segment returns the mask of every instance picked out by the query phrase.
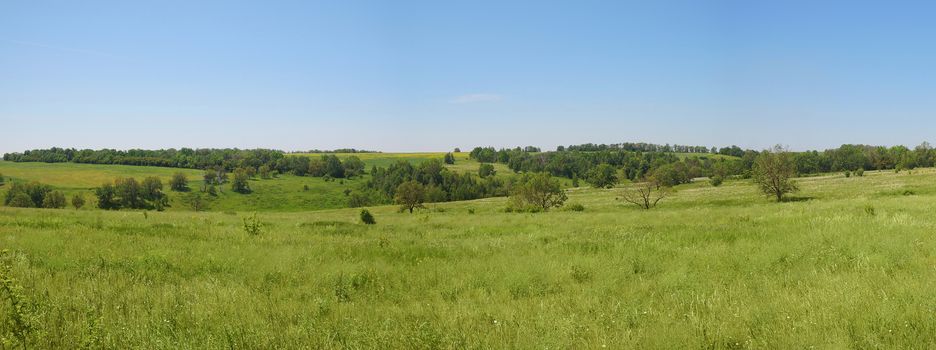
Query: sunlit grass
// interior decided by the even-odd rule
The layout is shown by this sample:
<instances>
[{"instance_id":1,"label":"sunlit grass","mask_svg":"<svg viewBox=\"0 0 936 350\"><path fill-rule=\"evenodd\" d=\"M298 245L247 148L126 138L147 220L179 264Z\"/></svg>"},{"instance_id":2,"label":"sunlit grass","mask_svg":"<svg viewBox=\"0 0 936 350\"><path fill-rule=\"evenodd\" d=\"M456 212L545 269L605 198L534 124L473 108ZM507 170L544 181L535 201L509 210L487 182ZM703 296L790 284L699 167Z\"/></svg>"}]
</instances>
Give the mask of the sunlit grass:
<instances>
[{"instance_id":1,"label":"sunlit grass","mask_svg":"<svg viewBox=\"0 0 936 350\"><path fill-rule=\"evenodd\" d=\"M0 208L0 243L15 253L13 274L41 307L41 336L33 339L32 348L72 347L83 342L95 347L126 348L832 348L931 348L936 346L936 215L936 173L928 169L910 173L869 172L863 177L826 176L796 180L802 189L791 202L773 203L745 180L732 180L715 189L702 182L682 186L656 209L644 211L615 200L617 189L572 188L569 201L584 204L585 212L556 211L534 214L503 213L504 198L430 205L429 209L410 215L389 206L372 208L377 225L358 224L358 209L289 213L261 212L262 234L253 237L244 232L242 219L250 213L118 212Z\"/></svg>"}]
</instances>

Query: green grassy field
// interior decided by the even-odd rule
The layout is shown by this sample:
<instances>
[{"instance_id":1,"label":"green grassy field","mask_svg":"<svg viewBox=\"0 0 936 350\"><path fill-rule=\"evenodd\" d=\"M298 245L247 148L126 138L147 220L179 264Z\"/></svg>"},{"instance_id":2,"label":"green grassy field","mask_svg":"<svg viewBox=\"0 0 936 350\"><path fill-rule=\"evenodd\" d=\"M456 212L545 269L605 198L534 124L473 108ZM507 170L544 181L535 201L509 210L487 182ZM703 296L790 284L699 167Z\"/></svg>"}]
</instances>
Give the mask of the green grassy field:
<instances>
[{"instance_id":1,"label":"green grassy field","mask_svg":"<svg viewBox=\"0 0 936 350\"><path fill-rule=\"evenodd\" d=\"M924 349L936 347L936 204L936 172L928 169L912 173L868 172L863 178L834 175L798 179L801 190L791 202L775 203L758 194L749 182L737 179L715 189L702 182L682 186L656 209L646 212L614 200L620 190L570 189L568 202L585 204L585 212L557 211L535 214L504 213L505 198L438 204L412 215L397 212L395 207L371 208L378 225L359 225L356 209L288 213L260 212L264 232L254 237L244 232L242 220L248 213L120 212L0 208L0 240L13 276L36 307L38 325L29 345L35 348L405 348L576 348L891 348ZM0 317L8 321L9 303L0 303ZM0 330L6 335L11 325L3 321Z\"/></svg>"},{"instance_id":2,"label":"green grassy field","mask_svg":"<svg viewBox=\"0 0 936 350\"><path fill-rule=\"evenodd\" d=\"M90 210L94 205L93 189L117 177L134 177L141 180L148 176L158 176L162 181L170 200L169 211L191 211L191 197L197 193L201 185L203 172L199 170L133 166L77 164L73 163L19 163L0 161L0 174L15 181L38 181L63 191L70 198L71 194L82 193L91 203L86 210ZM254 179L249 182L253 192L248 194L242 194L231 191L227 185L221 187L222 191L215 196L202 195L206 210L215 211L301 211L342 208L347 206L347 199L343 192L347 189L353 189L360 179L330 181L326 182L322 178L300 177L289 175L282 175L276 178L264 180ZM169 191L168 182L172 175L180 171L187 174L192 192L177 192ZM0 186L0 198L2 198L7 186Z\"/></svg>"}]
</instances>

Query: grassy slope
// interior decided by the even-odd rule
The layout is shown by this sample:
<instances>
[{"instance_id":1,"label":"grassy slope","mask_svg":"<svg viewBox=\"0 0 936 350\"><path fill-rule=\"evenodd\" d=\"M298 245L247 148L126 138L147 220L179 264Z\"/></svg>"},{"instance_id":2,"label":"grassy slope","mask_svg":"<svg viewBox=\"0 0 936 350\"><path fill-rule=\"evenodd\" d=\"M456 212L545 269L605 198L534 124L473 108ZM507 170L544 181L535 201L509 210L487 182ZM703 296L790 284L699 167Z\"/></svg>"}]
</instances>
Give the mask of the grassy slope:
<instances>
[{"instance_id":1,"label":"grassy slope","mask_svg":"<svg viewBox=\"0 0 936 350\"><path fill-rule=\"evenodd\" d=\"M0 208L0 243L15 252L13 274L42 306L40 347L70 347L92 338L106 347L179 348L189 347L438 348L928 348L936 347L936 268L936 216L936 173L928 169L913 174L869 173L865 177L845 179L841 175L801 179L799 201L771 204L746 181L731 181L716 189L700 183L685 186L655 210L643 211L615 202L615 190L571 189L569 201L586 204L586 212L500 213L504 198L434 205L437 209L412 215L397 213L393 207L372 208L379 224L369 227L357 224L357 210L260 214L265 226L262 236L245 235L240 216L217 213L148 213Z\"/></svg>"},{"instance_id":2,"label":"grassy slope","mask_svg":"<svg viewBox=\"0 0 936 350\"><path fill-rule=\"evenodd\" d=\"M20 163L0 161L0 173L9 181L38 181L63 191L70 198L72 194L80 193L93 202L93 189L117 177L134 177L141 180L148 176L160 176L170 199L170 211L190 211L191 198L201 186L202 170L113 165L101 165L66 163ZM356 184L367 179L367 175L362 178L326 182L322 178L300 177L289 175L283 175L269 180L254 179L249 182L253 192L248 194L233 193L226 184L215 198L202 194L207 211L300 211L343 208L348 205L344 190L357 188ZM192 191L187 193L168 191L168 181L176 171L187 173ZM420 157L409 154L391 154L389 158L369 158L368 165L386 166L392 163L392 159L404 159L414 162L424 161L433 157ZM467 159L465 154L458 156L456 164L447 166L452 170L460 172L468 171L477 172L478 163ZM496 167L500 174L507 174L511 171L500 163ZM0 186L1 199L7 186ZM305 191L304 186L310 187Z\"/></svg>"},{"instance_id":3,"label":"grassy slope","mask_svg":"<svg viewBox=\"0 0 936 350\"><path fill-rule=\"evenodd\" d=\"M202 170L112 165L100 165L65 163L17 163L0 161L0 174L15 181L38 181L63 191L70 198L71 194L78 193L85 195L86 199L94 201L92 189L117 177L134 177L140 179L149 176L157 176L161 178L170 199L170 211L189 211L191 198L201 186ZM224 186L216 198L203 194L206 210L221 211L299 211L341 208L347 206L347 200L343 192L346 188L353 188L360 179L327 182L320 178L302 177L286 175L274 179L266 180L253 179L249 182L253 192L249 194L241 194L230 191L228 184ZM172 175L180 170L188 175L191 192L183 193L169 191L168 182ZM5 192L5 186L0 186L0 199ZM308 186L310 190L304 190L304 186ZM88 208L94 207L93 202Z\"/></svg>"}]
</instances>

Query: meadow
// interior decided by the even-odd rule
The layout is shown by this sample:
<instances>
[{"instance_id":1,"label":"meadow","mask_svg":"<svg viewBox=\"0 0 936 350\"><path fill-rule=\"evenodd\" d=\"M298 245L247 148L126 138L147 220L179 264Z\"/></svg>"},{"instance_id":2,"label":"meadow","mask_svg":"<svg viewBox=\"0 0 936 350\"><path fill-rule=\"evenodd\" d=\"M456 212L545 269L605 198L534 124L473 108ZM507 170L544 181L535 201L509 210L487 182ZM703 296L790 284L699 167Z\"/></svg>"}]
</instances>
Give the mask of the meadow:
<instances>
[{"instance_id":1,"label":"meadow","mask_svg":"<svg viewBox=\"0 0 936 350\"><path fill-rule=\"evenodd\" d=\"M584 212L557 210L544 213L504 213L505 198L434 204L414 214L400 213L392 206L370 208L378 224L361 225L357 209L258 213L262 231L256 236L244 232L244 221L252 212L158 212L0 208L0 240L9 273L35 307L29 312L36 325L28 340L33 348L389 348L412 349L487 348L662 348L887 348L924 349L936 347L936 219L936 170L924 169L912 172L865 172L865 176L847 178L838 174L796 179L801 189L788 202L776 203L759 194L749 180L731 180L716 188L703 181L681 186L654 210L642 210L616 200L621 189L569 188L569 203L584 204ZM9 321L9 303L0 304L0 317ZM3 322L0 333L9 335L11 323Z\"/></svg>"},{"instance_id":2,"label":"meadow","mask_svg":"<svg viewBox=\"0 0 936 350\"><path fill-rule=\"evenodd\" d=\"M160 177L170 201L169 211L191 211L192 198L201 190L203 170L141 166L64 163L14 162L0 161L0 173L11 182L37 181L64 192L68 198L77 193L84 195L86 199L92 202L89 207L93 207L93 189L105 182L113 182L116 177L133 177L139 180L151 176ZM252 178L249 182L252 192L247 194L235 193L226 186L221 186L217 196L201 195L205 211L273 211L282 212L345 208L349 204L344 190L354 190L359 182L367 180L370 176L366 174L359 178L327 181L322 178L296 176L284 174L271 179ZM354 154L338 154L340 159L352 155L361 156L367 166L365 172L369 171L371 166L385 167L399 160L405 160L415 164L430 159L442 159L445 153L358 153ZM467 159L467 152L457 155L456 163L445 167L458 172L478 172L479 162ZM168 190L168 181L175 172L183 172L188 178L191 192L173 192ZM502 164L494 164L495 168L502 176L513 172ZM5 192L5 187L0 185L0 199ZM570 186L572 181L564 180L565 185Z\"/></svg>"}]
</instances>

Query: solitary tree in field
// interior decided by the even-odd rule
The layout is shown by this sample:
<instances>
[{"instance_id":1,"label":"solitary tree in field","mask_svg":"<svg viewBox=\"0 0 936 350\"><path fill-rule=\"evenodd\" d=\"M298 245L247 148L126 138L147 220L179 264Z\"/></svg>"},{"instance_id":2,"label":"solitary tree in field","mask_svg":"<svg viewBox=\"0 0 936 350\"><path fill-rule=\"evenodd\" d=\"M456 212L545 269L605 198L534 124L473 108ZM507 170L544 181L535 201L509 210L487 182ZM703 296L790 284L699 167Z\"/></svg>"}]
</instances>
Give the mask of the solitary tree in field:
<instances>
[{"instance_id":1,"label":"solitary tree in field","mask_svg":"<svg viewBox=\"0 0 936 350\"><path fill-rule=\"evenodd\" d=\"M753 180L766 195L775 197L778 202L782 201L785 195L798 190L796 185L790 179L796 175L796 166L792 154L786 149L779 145L760 153L755 160L752 170Z\"/></svg>"},{"instance_id":2,"label":"solitary tree in field","mask_svg":"<svg viewBox=\"0 0 936 350\"><path fill-rule=\"evenodd\" d=\"M176 172L172 177L170 181L170 189L174 191L184 192L189 190L188 184L188 180L185 174L181 172Z\"/></svg>"},{"instance_id":3,"label":"solitary tree in field","mask_svg":"<svg viewBox=\"0 0 936 350\"><path fill-rule=\"evenodd\" d=\"M444 163L447 164L455 164L455 158L453 154L451 153L446 153L444 157Z\"/></svg>"},{"instance_id":4,"label":"solitary tree in field","mask_svg":"<svg viewBox=\"0 0 936 350\"><path fill-rule=\"evenodd\" d=\"M591 169L587 174L587 181L592 184L593 187L598 188L609 188L614 186L618 182L617 171L611 164L603 163Z\"/></svg>"},{"instance_id":5,"label":"solitary tree in field","mask_svg":"<svg viewBox=\"0 0 936 350\"><path fill-rule=\"evenodd\" d=\"M529 209L547 211L551 208L556 207L561 207L567 199L567 196L561 188L559 181L546 172L532 174L524 174L511 186L510 195L511 204L521 209Z\"/></svg>"},{"instance_id":6,"label":"solitary tree in field","mask_svg":"<svg viewBox=\"0 0 936 350\"><path fill-rule=\"evenodd\" d=\"M403 183L398 186L395 193L394 200L396 203L401 205L401 211L408 210L411 214L415 208L422 208L425 195L425 190L423 185L418 182L412 180Z\"/></svg>"},{"instance_id":7,"label":"solitary tree in field","mask_svg":"<svg viewBox=\"0 0 936 350\"><path fill-rule=\"evenodd\" d=\"M653 209L658 203L669 195L671 190L668 186L663 185L653 178L651 178L642 182L636 183L624 190L621 197L621 200L638 206L643 209Z\"/></svg>"}]
</instances>

